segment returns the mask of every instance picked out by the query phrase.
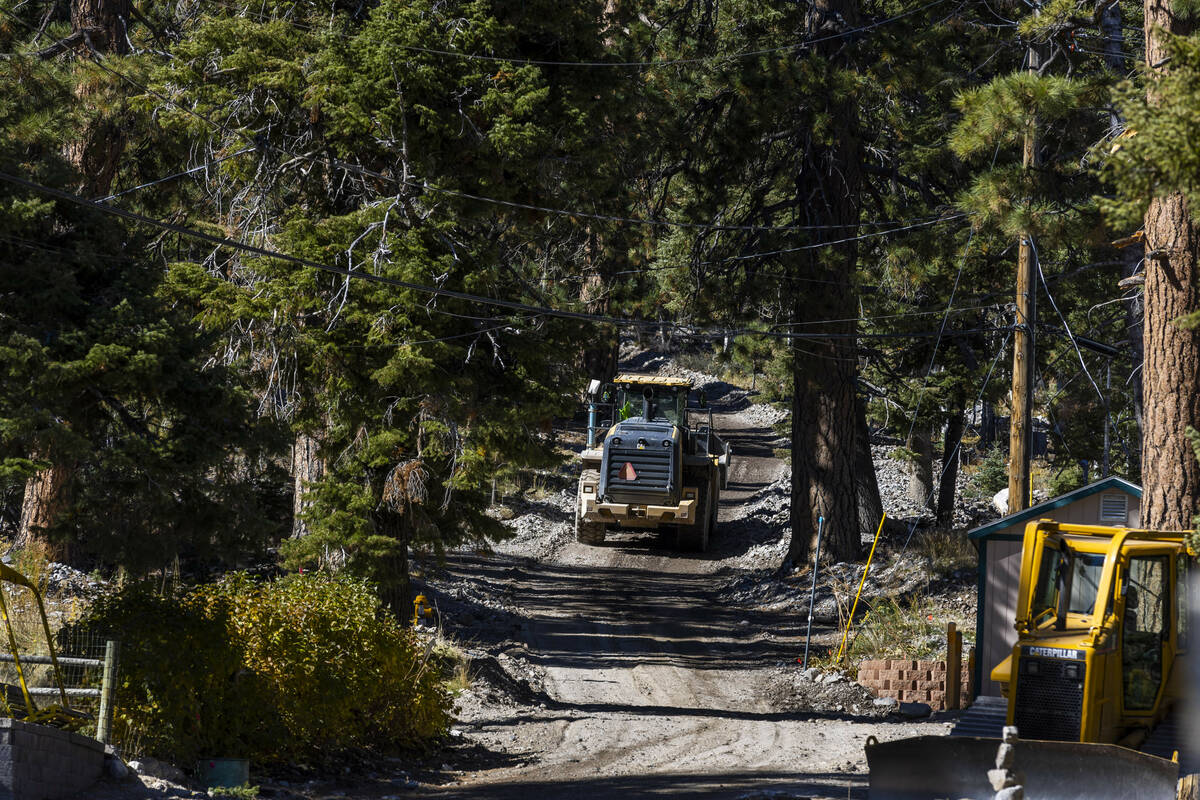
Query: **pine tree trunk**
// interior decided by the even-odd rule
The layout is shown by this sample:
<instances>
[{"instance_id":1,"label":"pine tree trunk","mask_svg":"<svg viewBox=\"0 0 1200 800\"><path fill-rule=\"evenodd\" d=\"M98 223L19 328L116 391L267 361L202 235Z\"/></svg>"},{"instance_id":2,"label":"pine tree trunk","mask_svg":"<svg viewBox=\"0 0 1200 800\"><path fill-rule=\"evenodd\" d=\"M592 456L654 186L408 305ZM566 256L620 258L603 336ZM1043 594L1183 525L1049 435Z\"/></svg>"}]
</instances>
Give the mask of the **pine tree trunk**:
<instances>
[{"instance_id":1,"label":"pine tree trunk","mask_svg":"<svg viewBox=\"0 0 1200 800\"><path fill-rule=\"evenodd\" d=\"M110 119L99 113L86 126L79 139L67 144L64 155L75 167L82 180L81 191L90 197L107 194L111 186L126 140L123 130ZM52 466L29 479L26 484L16 545L26 546L36 540L44 540L44 531L53 525L67 505L67 489L72 481L76 465L56 462ZM101 54L123 54L128 52L126 29L130 5L128 0L72 0L71 16L73 31L87 31L92 46ZM89 104L90 85L85 81L80 83L76 93L85 106ZM83 43L80 57L92 57L91 49ZM59 557L66 558L66 546L58 550Z\"/></svg>"},{"instance_id":2,"label":"pine tree trunk","mask_svg":"<svg viewBox=\"0 0 1200 800\"><path fill-rule=\"evenodd\" d=\"M1200 310L1200 270L1196 269L1200 246L1200 231L1185 200L1179 193L1152 200L1145 216L1146 277L1144 319L1144 424L1142 448L1143 526L1154 529L1189 529L1200 504L1200 466L1184 435L1185 426L1200 424L1200 330L1182 330L1172 322L1185 314ZM1145 0L1146 60L1150 69L1164 69L1162 34L1189 35L1193 25L1172 14L1172 0Z\"/></svg>"},{"instance_id":3,"label":"pine tree trunk","mask_svg":"<svg viewBox=\"0 0 1200 800\"><path fill-rule=\"evenodd\" d=\"M1195 263L1200 249L1200 233L1182 195L1174 195L1152 201L1145 218L1147 250L1145 298L1144 409L1145 421L1142 445L1143 525L1153 529L1179 530L1191 527L1192 518L1200 508L1200 465L1183 433L1188 425L1200 425L1200 331L1179 329L1172 321L1200 308L1200 274Z\"/></svg>"},{"instance_id":4,"label":"pine tree trunk","mask_svg":"<svg viewBox=\"0 0 1200 800\"><path fill-rule=\"evenodd\" d=\"M28 479L23 497L21 518L13 546L17 549L25 549L36 543L40 543L47 548L47 555L56 560L63 560L67 555L65 546L51 546L46 535L47 531L59 517L68 504L70 485L76 469L73 464L55 462Z\"/></svg>"},{"instance_id":5,"label":"pine tree trunk","mask_svg":"<svg viewBox=\"0 0 1200 800\"><path fill-rule=\"evenodd\" d=\"M938 526L947 530L953 526L959 459L959 446L963 435L965 411L961 406L952 412L947 422L943 448L942 469L939 479L938 496L936 509Z\"/></svg>"},{"instance_id":6,"label":"pine tree trunk","mask_svg":"<svg viewBox=\"0 0 1200 800\"><path fill-rule=\"evenodd\" d=\"M855 458L857 447L857 427L854 378L856 370L852 340L838 340L827 345L820 345L816 356L797 350L792 359L793 388L791 450L792 459L791 516L792 533L787 559L793 564L806 563L814 543L820 517L824 518L823 552L836 562L856 559L861 549ZM803 350L819 347L815 343L805 342Z\"/></svg>"},{"instance_id":7,"label":"pine tree trunk","mask_svg":"<svg viewBox=\"0 0 1200 800\"><path fill-rule=\"evenodd\" d=\"M786 560L794 565L806 562L814 544L820 517L825 519L823 550L832 560L854 560L861 551L856 465L860 419L858 412L856 323L857 311L852 280L857 264L857 248L851 239L857 230L861 183L858 107L852 97L828 97L830 135L820 143L811 135L802 144L803 160L795 177L798 203L808 223L819 226L812 238L823 242L841 241L798 258L796 273L811 279L801 292L793 289L790 306L792 322L821 322L821 329L844 338L803 341L792 346L791 537ZM815 0L805 23L810 33L827 36L815 49L829 71L848 67L848 50L830 32L856 24L858 8L854 0Z\"/></svg>"},{"instance_id":8,"label":"pine tree trunk","mask_svg":"<svg viewBox=\"0 0 1200 800\"><path fill-rule=\"evenodd\" d=\"M102 196L109 192L125 147L127 136L121 121L103 113L95 113L89 120L79 138L67 145L65 155L83 178L82 192L90 196ZM129 51L127 29L130 10L130 0L72 0L71 17L73 31L87 31L87 42L83 43L77 48L80 58L91 58L94 54L92 50L102 55L126 55ZM95 109L92 85L85 81L80 83L76 93L84 108Z\"/></svg>"},{"instance_id":9,"label":"pine tree trunk","mask_svg":"<svg viewBox=\"0 0 1200 800\"><path fill-rule=\"evenodd\" d=\"M908 464L909 481L906 494L908 500L923 507L931 507L933 496L933 453L931 427L928 423L919 423L913 426L906 447L914 457Z\"/></svg>"},{"instance_id":10,"label":"pine tree trunk","mask_svg":"<svg viewBox=\"0 0 1200 800\"><path fill-rule=\"evenodd\" d=\"M380 598L384 606L394 614L399 621L406 621L411 618L412 610L411 582L409 571L408 551L410 522L408 518L410 514L401 514L391 510L381 509L372 514L376 532L395 540L396 544L391 554L381 558L379 588Z\"/></svg>"},{"instance_id":11,"label":"pine tree trunk","mask_svg":"<svg viewBox=\"0 0 1200 800\"><path fill-rule=\"evenodd\" d=\"M308 495L312 486L324 476L325 464L320 455L318 442L314 437L301 433L296 436L292 453L292 474L294 485L293 514L292 537L301 538L309 533L309 526L302 518L303 513L312 505Z\"/></svg>"},{"instance_id":12,"label":"pine tree trunk","mask_svg":"<svg viewBox=\"0 0 1200 800\"><path fill-rule=\"evenodd\" d=\"M856 440L855 474L858 524L861 539L865 537L873 536L882 518L883 508L871 451L870 432L867 424L865 404L860 397L857 404L858 430Z\"/></svg>"}]
</instances>

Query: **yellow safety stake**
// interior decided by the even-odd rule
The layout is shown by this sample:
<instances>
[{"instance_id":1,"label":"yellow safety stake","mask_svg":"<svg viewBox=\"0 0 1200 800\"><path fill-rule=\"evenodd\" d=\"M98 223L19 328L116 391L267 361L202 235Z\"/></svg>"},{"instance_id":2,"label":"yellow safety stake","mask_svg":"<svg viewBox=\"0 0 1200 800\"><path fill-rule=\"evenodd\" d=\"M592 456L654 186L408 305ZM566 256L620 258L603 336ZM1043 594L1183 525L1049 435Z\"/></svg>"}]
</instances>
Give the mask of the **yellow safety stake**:
<instances>
[{"instance_id":1,"label":"yellow safety stake","mask_svg":"<svg viewBox=\"0 0 1200 800\"><path fill-rule=\"evenodd\" d=\"M846 626L835 662L840 663L845 649L849 632L853 624L854 615L862 592L883 526L887 516L886 511L882 516L864 570Z\"/></svg>"}]
</instances>

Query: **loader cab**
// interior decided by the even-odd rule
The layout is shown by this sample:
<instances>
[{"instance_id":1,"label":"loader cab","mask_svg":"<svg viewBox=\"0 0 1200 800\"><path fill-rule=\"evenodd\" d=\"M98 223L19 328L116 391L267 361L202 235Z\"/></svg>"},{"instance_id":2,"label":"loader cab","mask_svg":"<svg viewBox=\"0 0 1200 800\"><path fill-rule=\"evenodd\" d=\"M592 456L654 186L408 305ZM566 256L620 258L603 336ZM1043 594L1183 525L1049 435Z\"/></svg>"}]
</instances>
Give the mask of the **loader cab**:
<instances>
[{"instance_id":1,"label":"loader cab","mask_svg":"<svg viewBox=\"0 0 1200 800\"><path fill-rule=\"evenodd\" d=\"M647 422L667 422L673 425L682 426L686 424L686 412L689 387L685 385L659 385L635 383L615 384L614 404L617 422L639 416Z\"/></svg>"},{"instance_id":2,"label":"loader cab","mask_svg":"<svg viewBox=\"0 0 1200 800\"><path fill-rule=\"evenodd\" d=\"M1182 690L1183 668L1175 666L1188 645L1187 578L1190 559L1180 536L1099 526L1065 525L1042 520L1026 527L1016 625L1019 636L1011 656L995 668L992 677L1008 684L1009 723L1017 726L1023 738L1116 742L1143 734L1164 716Z\"/></svg>"}]
</instances>

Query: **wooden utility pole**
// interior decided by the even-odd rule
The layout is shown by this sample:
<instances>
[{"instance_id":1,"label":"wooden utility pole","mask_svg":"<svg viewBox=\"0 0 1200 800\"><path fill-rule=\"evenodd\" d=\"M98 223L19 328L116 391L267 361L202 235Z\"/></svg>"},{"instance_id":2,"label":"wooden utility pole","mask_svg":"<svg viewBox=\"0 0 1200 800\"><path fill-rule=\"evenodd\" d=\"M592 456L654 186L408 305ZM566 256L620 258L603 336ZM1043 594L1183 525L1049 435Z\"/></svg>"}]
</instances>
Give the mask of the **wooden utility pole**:
<instances>
[{"instance_id":1,"label":"wooden utility pole","mask_svg":"<svg viewBox=\"0 0 1200 800\"><path fill-rule=\"evenodd\" d=\"M1028 230L1020 239L1016 287L1016 310L1012 388L1012 410L1010 425L1008 511L1013 514L1030 506L1031 421L1033 384L1035 300L1036 291L1035 258L1031 234ZM1025 135L1023 153L1023 168L1027 172L1036 166L1038 162L1036 121L1032 121ZM1036 49L1030 46L1027 57L1030 72L1036 72L1039 65L1039 57Z\"/></svg>"}]
</instances>

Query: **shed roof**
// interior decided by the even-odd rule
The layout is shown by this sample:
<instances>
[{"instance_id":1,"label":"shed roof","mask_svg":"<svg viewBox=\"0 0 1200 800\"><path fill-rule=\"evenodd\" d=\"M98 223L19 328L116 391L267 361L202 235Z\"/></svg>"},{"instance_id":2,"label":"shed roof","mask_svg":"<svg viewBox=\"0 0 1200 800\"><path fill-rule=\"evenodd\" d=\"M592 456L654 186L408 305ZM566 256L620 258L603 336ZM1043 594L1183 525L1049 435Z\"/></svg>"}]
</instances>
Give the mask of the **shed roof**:
<instances>
[{"instance_id":1,"label":"shed roof","mask_svg":"<svg viewBox=\"0 0 1200 800\"><path fill-rule=\"evenodd\" d=\"M1142 496L1142 487L1117 476L1109 476L1093 483L1062 495L1042 502L1022 511L1005 516L989 524L972 529L968 534L970 539L980 539L1005 528L1033 519L1041 518L1048 512L1067 505L1099 492L1116 489L1138 498Z\"/></svg>"}]
</instances>

